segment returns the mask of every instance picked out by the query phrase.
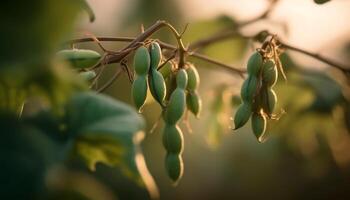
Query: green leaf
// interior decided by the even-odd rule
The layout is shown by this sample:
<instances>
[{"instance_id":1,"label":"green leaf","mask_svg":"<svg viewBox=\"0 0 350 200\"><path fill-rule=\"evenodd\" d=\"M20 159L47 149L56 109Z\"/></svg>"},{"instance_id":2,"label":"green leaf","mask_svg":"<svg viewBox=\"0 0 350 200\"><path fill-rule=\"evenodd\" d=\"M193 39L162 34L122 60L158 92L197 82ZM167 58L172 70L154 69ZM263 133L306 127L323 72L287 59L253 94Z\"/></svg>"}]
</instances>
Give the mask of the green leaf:
<instances>
[{"instance_id":1,"label":"green leaf","mask_svg":"<svg viewBox=\"0 0 350 200\"><path fill-rule=\"evenodd\" d=\"M313 1L317 4L323 4L328 2L331 0L315 0Z\"/></svg>"},{"instance_id":2,"label":"green leaf","mask_svg":"<svg viewBox=\"0 0 350 200\"><path fill-rule=\"evenodd\" d=\"M123 103L103 95L98 95L91 92L76 94L68 103L66 107L66 111L65 120L68 134L72 143L72 157L78 156L84 160L90 170L95 170L97 163L102 163L112 167L119 167L124 174L141 185L145 185L149 191L151 195L156 196L158 193L152 178L148 171L139 145L144 136L143 130L145 126L144 120L137 113L133 108Z\"/></svg>"}]
</instances>

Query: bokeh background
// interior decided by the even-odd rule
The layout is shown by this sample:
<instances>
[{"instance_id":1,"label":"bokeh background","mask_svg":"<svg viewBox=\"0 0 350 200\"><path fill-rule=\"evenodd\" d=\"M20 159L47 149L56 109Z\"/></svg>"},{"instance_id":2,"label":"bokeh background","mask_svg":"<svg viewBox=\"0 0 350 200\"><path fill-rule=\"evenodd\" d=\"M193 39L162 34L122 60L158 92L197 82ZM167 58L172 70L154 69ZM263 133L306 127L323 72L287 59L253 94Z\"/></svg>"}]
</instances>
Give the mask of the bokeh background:
<instances>
[{"instance_id":1,"label":"bokeh background","mask_svg":"<svg viewBox=\"0 0 350 200\"><path fill-rule=\"evenodd\" d=\"M281 78L277 87L279 99L278 106L287 112L280 120L269 124L270 140L260 145L251 132L249 125L238 131L231 131L232 117L238 104L231 104L231 95L237 95L242 81L237 75L231 74L219 67L195 59L191 60L198 68L202 80L199 91L204 101L203 111L200 120L190 117L192 133L183 125L185 140L185 149L184 153L185 175L175 188L167 177L163 164L165 154L161 142L161 125L152 133L148 133L143 145L146 162L160 189L161 199L201 199L205 200L228 199L350 199L350 139L345 117L349 105L342 100L346 95L343 76L326 65L303 55L287 52L283 58L289 80L286 84ZM233 26L235 22L239 22L255 18L267 9L269 2L261 0L222 0L218 1L202 0L89 0L97 16L95 23L79 23L77 36L81 36L88 32L101 36L134 36L138 34L141 24L147 27L153 24L156 20L163 19L171 23L180 30L189 23L184 39L187 44ZM256 22L244 28L243 33L249 35L265 30L275 33L284 41L312 52L316 52L343 63L348 63L350 59L348 47L350 39L349 13L350 1L338 0L319 6L310 0L281 0L276 6L267 19ZM258 45L240 38L232 38L200 50L205 54L231 65L244 68L249 55ZM131 185L126 188L125 181L102 181L121 199L144 199L143 193ZM130 85L125 75L109 88L106 93L131 104L130 97ZM149 131L158 118L160 110L155 103L150 102L144 110ZM172 36L166 31L161 31L156 37L174 44ZM97 173L106 180L106 174L113 170L100 166ZM109 48L119 48L118 44L105 43ZM89 48L94 48L94 44L89 44Z\"/></svg>"},{"instance_id":2,"label":"bokeh background","mask_svg":"<svg viewBox=\"0 0 350 200\"><path fill-rule=\"evenodd\" d=\"M286 111L279 120L270 122L268 127L269 139L260 145L251 131L249 124L237 131L232 131L232 118L238 105L236 97L242 82L240 77L212 64L196 59L190 59L199 70L201 81L199 91L203 100L203 109L200 119L189 116L192 131L183 123L185 142L184 160L185 172L181 181L175 187L167 176L164 167L165 152L162 145L161 134L162 123L151 133L152 126L158 119L161 111L154 101L149 100L143 114L147 122L147 134L142 146L147 165L159 188L161 200L186 200L199 199L203 200L232 199L350 199L350 125L349 82L344 74L316 60L297 53L287 51L281 58L289 81L280 80L276 87L278 98L278 112ZM257 0L88 0L97 17L95 23L89 23L84 13L77 19L72 39L89 35L114 37L119 36L137 36L141 31L141 24L146 28L159 20L166 20L180 30L190 23L184 35L185 44L201 39L228 28L235 28L235 24L257 17L269 7L269 1ZM312 52L316 52L344 64L350 63L350 0L334 0L323 5L317 5L311 0L280 0L267 18L253 23L241 30L245 35L253 35L262 30L268 30L276 34L285 42ZM122 175L118 169L99 164L94 173L79 165L74 165L69 171L58 168L51 169L47 174L47 180L53 188L68 188L92 199L99 200L126 199L149 199L147 191ZM239 68L245 68L248 57L260 45L237 36L214 44L200 50L200 52L223 62ZM132 105L130 93L131 85L125 73L104 93ZM163 30L153 36L169 43L176 44L171 34L167 30ZM108 65L100 81L108 81L117 65ZM102 42L105 47L112 50L120 49L126 43L110 42ZM75 46L81 48L88 48L101 51L95 43L85 43ZM57 195L57 199L79 199L83 197Z\"/></svg>"}]
</instances>

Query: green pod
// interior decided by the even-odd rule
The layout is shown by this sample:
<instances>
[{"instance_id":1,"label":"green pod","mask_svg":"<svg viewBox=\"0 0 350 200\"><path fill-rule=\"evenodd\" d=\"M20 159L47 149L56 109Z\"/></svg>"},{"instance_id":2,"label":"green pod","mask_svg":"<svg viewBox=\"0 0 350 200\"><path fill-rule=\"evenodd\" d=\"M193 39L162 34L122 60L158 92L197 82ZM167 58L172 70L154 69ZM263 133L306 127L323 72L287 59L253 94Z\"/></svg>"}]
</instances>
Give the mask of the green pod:
<instances>
[{"instance_id":1,"label":"green pod","mask_svg":"<svg viewBox=\"0 0 350 200\"><path fill-rule=\"evenodd\" d=\"M183 135L181 129L177 126L179 125L172 125L166 124L163 130L163 137L162 139L164 148L166 149L168 153L179 154L183 151Z\"/></svg>"},{"instance_id":2,"label":"green pod","mask_svg":"<svg viewBox=\"0 0 350 200\"><path fill-rule=\"evenodd\" d=\"M168 62L169 63L166 63L163 67L159 69L159 71L162 75L164 79L167 79L171 74L173 70L173 68L172 64Z\"/></svg>"},{"instance_id":3,"label":"green pod","mask_svg":"<svg viewBox=\"0 0 350 200\"><path fill-rule=\"evenodd\" d=\"M276 84L278 77L278 72L274 62L270 60L268 60L263 64L262 79L263 82L270 87L272 87Z\"/></svg>"},{"instance_id":4,"label":"green pod","mask_svg":"<svg viewBox=\"0 0 350 200\"><path fill-rule=\"evenodd\" d=\"M200 80L199 74L197 70L194 65L190 64L187 66L189 66L186 70L188 77L188 81L187 88L189 91L193 91L196 90L199 84Z\"/></svg>"},{"instance_id":5,"label":"green pod","mask_svg":"<svg viewBox=\"0 0 350 200\"><path fill-rule=\"evenodd\" d=\"M95 72L91 70L91 71L80 72L79 75L80 77L86 81L90 81L94 79L96 77L96 73Z\"/></svg>"},{"instance_id":6,"label":"green pod","mask_svg":"<svg viewBox=\"0 0 350 200\"><path fill-rule=\"evenodd\" d=\"M165 78L166 84L166 95L165 99L168 100L169 100L171 95L176 88L176 76L174 74L170 74L170 75L166 80Z\"/></svg>"},{"instance_id":7,"label":"green pod","mask_svg":"<svg viewBox=\"0 0 350 200\"><path fill-rule=\"evenodd\" d=\"M254 112L252 116L251 122L252 126L252 129L254 134L260 143L261 141L262 143L262 137L266 130L266 128L267 120L265 116L260 113L258 113Z\"/></svg>"},{"instance_id":8,"label":"green pod","mask_svg":"<svg viewBox=\"0 0 350 200\"><path fill-rule=\"evenodd\" d=\"M188 91L186 98L187 107L190 111L191 112L198 118L202 107L202 101L197 91L189 92Z\"/></svg>"},{"instance_id":9,"label":"green pod","mask_svg":"<svg viewBox=\"0 0 350 200\"><path fill-rule=\"evenodd\" d=\"M150 55L146 47L142 46L136 50L134 57L134 68L137 75L146 75L148 72L150 68Z\"/></svg>"},{"instance_id":10,"label":"green pod","mask_svg":"<svg viewBox=\"0 0 350 200\"><path fill-rule=\"evenodd\" d=\"M248 78L244 81L242 86L241 89L241 97L243 101L244 102L248 103L252 103L254 97L256 93L258 84L258 78L254 76L248 76Z\"/></svg>"},{"instance_id":11,"label":"green pod","mask_svg":"<svg viewBox=\"0 0 350 200\"><path fill-rule=\"evenodd\" d=\"M258 76L260 71L263 64L263 59L262 55L258 52L256 50L250 57L247 64L247 70L248 74L254 76Z\"/></svg>"},{"instance_id":12,"label":"green pod","mask_svg":"<svg viewBox=\"0 0 350 200\"><path fill-rule=\"evenodd\" d=\"M89 68L95 65L101 59L101 55L97 52L92 50L82 49L71 49L69 50L62 50L57 53L57 55L59 58L64 60L70 63L72 67L78 69L82 69Z\"/></svg>"},{"instance_id":13,"label":"green pod","mask_svg":"<svg viewBox=\"0 0 350 200\"><path fill-rule=\"evenodd\" d=\"M170 97L169 103L166 109L165 115L165 119L166 123L171 124L175 124L180 120L184 113L186 108L186 98L184 90L179 88L176 88L173 92Z\"/></svg>"},{"instance_id":14,"label":"green pod","mask_svg":"<svg viewBox=\"0 0 350 200\"><path fill-rule=\"evenodd\" d=\"M149 48L150 48L150 49L149 53L150 51L151 65L150 63L151 69L157 69L161 61L162 57L162 52L160 46L157 42L152 42Z\"/></svg>"},{"instance_id":15,"label":"green pod","mask_svg":"<svg viewBox=\"0 0 350 200\"><path fill-rule=\"evenodd\" d=\"M263 87L261 91L262 105L262 109L263 107L264 112L270 116L273 112L277 101L277 97L275 91L269 88Z\"/></svg>"},{"instance_id":16,"label":"green pod","mask_svg":"<svg viewBox=\"0 0 350 200\"><path fill-rule=\"evenodd\" d=\"M176 154L168 154L166 155L165 164L166 170L168 174L169 177L175 182L176 182L182 177L184 169L183 165L183 161L181 156Z\"/></svg>"},{"instance_id":17,"label":"green pod","mask_svg":"<svg viewBox=\"0 0 350 200\"><path fill-rule=\"evenodd\" d=\"M185 69L180 69L177 73L176 78L176 82L177 88L185 89L187 85L188 81L188 77L187 73Z\"/></svg>"},{"instance_id":18,"label":"green pod","mask_svg":"<svg viewBox=\"0 0 350 200\"><path fill-rule=\"evenodd\" d=\"M145 76L138 76L134 81L132 85L132 95L134 103L139 113L141 113L142 106L144 105L146 100L147 94L148 85L147 82L147 77Z\"/></svg>"},{"instance_id":19,"label":"green pod","mask_svg":"<svg viewBox=\"0 0 350 200\"><path fill-rule=\"evenodd\" d=\"M237 110L234 119L235 129L233 130L236 130L242 127L246 124L250 117L252 112L251 107L251 105L247 103L244 103L240 105Z\"/></svg>"},{"instance_id":20,"label":"green pod","mask_svg":"<svg viewBox=\"0 0 350 200\"><path fill-rule=\"evenodd\" d=\"M154 69L152 69L148 80L150 88L151 93L154 98L158 103L162 105L166 95L166 88L165 81L161 73Z\"/></svg>"}]
</instances>

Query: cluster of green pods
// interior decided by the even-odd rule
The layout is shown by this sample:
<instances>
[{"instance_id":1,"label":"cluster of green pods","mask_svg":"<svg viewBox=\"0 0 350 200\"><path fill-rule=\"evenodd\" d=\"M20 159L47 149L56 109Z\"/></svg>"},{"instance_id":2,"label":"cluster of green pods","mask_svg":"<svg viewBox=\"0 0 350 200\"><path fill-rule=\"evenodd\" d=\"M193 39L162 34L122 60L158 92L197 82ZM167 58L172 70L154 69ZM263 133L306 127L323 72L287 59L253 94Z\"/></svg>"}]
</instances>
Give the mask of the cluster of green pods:
<instances>
[{"instance_id":1,"label":"cluster of green pods","mask_svg":"<svg viewBox=\"0 0 350 200\"><path fill-rule=\"evenodd\" d=\"M187 109L198 117L200 112L202 103L197 91L199 83L199 76L197 70L192 64L188 63L181 68L169 63L159 68L162 58L162 52L158 42L151 42L148 47L142 46L136 50L134 58L134 66L136 74L136 78L133 83L132 88L132 94L135 105L140 112L146 100L147 94L147 90L149 89L153 97L161 106L163 110L162 117L165 125L162 131L163 135L163 145L166 151L165 166L168 176L176 183L182 176L184 168L182 159L183 145L183 134L178 124L184 115Z\"/></svg>"},{"instance_id":2,"label":"cluster of green pods","mask_svg":"<svg viewBox=\"0 0 350 200\"><path fill-rule=\"evenodd\" d=\"M162 58L162 54L161 49L158 43L152 42L149 46L149 48L142 46L137 49L135 53L134 60L134 68L136 73L136 77L133 83L132 88L132 94L134 103L140 113L142 108L145 103L148 89L150 90L152 95L157 102L163 107L164 105L164 101L166 94L166 88L164 79L161 73L157 69L160 63Z\"/></svg>"},{"instance_id":3,"label":"cluster of green pods","mask_svg":"<svg viewBox=\"0 0 350 200\"><path fill-rule=\"evenodd\" d=\"M187 94L187 99L186 97L187 103L187 107L190 112L195 116L198 118L201 111L202 103L202 101L197 90L200 82L200 78L197 70L194 65L190 64L187 64L187 68L186 70L188 75Z\"/></svg>"},{"instance_id":4,"label":"cluster of green pods","mask_svg":"<svg viewBox=\"0 0 350 200\"><path fill-rule=\"evenodd\" d=\"M243 83L241 89L241 94L242 104L238 107L234 118L235 130L240 128L245 125L251 117L251 124L253 132L257 138L259 142L263 142L266 138L264 134L266 133L267 120L272 118L275 107L277 100L276 94L272 88L276 84L278 77L278 73L277 68L274 61L270 59L265 58L260 52L256 51L251 56L248 61L247 68L248 77Z\"/></svg>"},{"instance_id":5,"label":"cluster of green pods","mask_svg":"<svg viewBox=\"0 0 350 200\"><path fill-rule=\"evenodd\" d=\"M184 167L183 166L182 156L181 156L183 149L183 135L181 130L178 125L186 110L186 89L188 82L188 77L187 73L185 69L179 69L175 76L175 82L176 86L174 90L170 94L168 103L164 111L163 118L165 125L163 132L163 143L164 147L167 151L165 161L165 166L169 177L176 183L182 176Z\"/></svg>"}]
</instances>

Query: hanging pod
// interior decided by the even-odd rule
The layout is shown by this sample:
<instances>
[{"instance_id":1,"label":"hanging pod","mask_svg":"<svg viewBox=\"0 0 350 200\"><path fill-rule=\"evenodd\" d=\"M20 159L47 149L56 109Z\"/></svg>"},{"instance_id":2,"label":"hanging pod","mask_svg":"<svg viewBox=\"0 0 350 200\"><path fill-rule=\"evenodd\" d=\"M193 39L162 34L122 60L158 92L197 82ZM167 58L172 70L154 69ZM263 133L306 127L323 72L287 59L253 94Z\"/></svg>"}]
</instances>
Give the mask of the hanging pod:
<instances>
[{"instance_id":1,"label":"hanging pod","mask_svg":"<svg viewBox=\"0 0 350 200\"><path fill-rule=\"evenodd\" d=\"M147 83L147 77L145 76L138 76L134 81L132 85L132 95L134 103L139 113L141 113L141 110L146 101L148 84Z\"/></svg>"},{"instance_id":2,"label":"hanging pod","mask_svg":"<svg viewBox=\"0 0 350 200\"><path fill-rule=\"evenodd\" d=\"M148 79L151 93L154 98L159 104L163 106L163 102L165 98L166 94L166 88L165 81L161 73L154 69L152 69L151 68L149 77Z\"/></svg>"},{"instance_id":3,"label":"hanging pod","mask_svg":"<svg viewBox=\"0 0 350 200\"><path fill-rule=\"evenodd\" d=\"M140 46L136 51L134 57L134 68L137 75L147 75L149 71L150 67L150 63L151 61L149 53L147 48L143 46Z\"/></svg>"},{"instance_id":4,"label":"hanging pod","mask_svg":"<svg viewBox=\"0 0 350 200\"><path fill-rule=\"evenodd\" d=\"M58 58L62 59L70 63L71 66L76 69L83 69L93 67L100 60L101 56L98 52L92 50L82 49L70 49L68 50L62 50L57 53Z\"/></svg>"},{"instance_id":5,"label":"hanging pod","mask_svg":"<svg viewBox=\"0 0 350 200\"><path fill-rule=\"evenodd\" d=\"M263 64L263 58L261 54L257 51L253 53L248 60L247 67L247 73L250 75L258 77Z\"/></svg>"},{"instance_id":6,"label":"hanging pod","mask_svg":"<svg viewBox=\"0 0 350 200\"><path fill-rule=\"evenodd\" d=\"M248 103L252 103L252 102L257 91L258 83L258 78L254 76L250 75L249 75L247 79L243 82L243 84L241 88L241 97L243 101L244 102Z\"/></svg>"},{"instance_id":7,"label":"hanging pod","mask_svg":"<svg viewBox=\"0 0 350 200\"><path fill-rule=\"evenodd\" d=\"M160 63L162 58L162 54L160 46L157 42L152 42L149 47L149 51L151 63L150 61L151 70L152 69L158 70L157 69Z\"/></svg>"},{"instance_id":8,"label":"hanging pod","mask_svg":"<svg viewBox=\"0 0 350 200\"><path fill-rule=\"evenodd\" d=\"M183 134L180 128L176 125L165 124L165 126L163 130L163 145L165 149L166 149L168 153L179 154L182 152L183 148Z\"/></svg>"},{"instance_id":9,"label":"hanging pod","mask_svg":"<svg viewBox=\"0 0 350 200\"><path fill-rule=\"evenodd\" d=\"M242 127L246 124L250 117L252 112L251 107L252 106L248 103L242 103L237 109L234 119L234 122L235 126L234 130L236 130Z\"/></svg>"},{"instance_id":10,"label":"hanging pod","mask_svg":"<svg viewBox=\"0 0 350 200\"><path fill-rule=\"evenodd\" d=\"M171 153L166 155L165 164L166 170L168 174L169 177L175 182L176 182L182 177L184 169L183 165L183 161L181 156L176 154L171 154Z\"/></svg>"},{"instance_id":11,"label":"hanging pod","mask_svg":"<svg viewBox=\"0 0 350 200\"><path fill-rule=\"evenodd\" d=\"M272 60L268 60L263 64L262 79L263 82L270 87L272 87L276 84L278 77L278 73L277 68L275 64Z\"/></svg>"},{"instance_id":12,"label":"hanging pod","mask_svg":"<svg viewBox=\"0 0 350 200\"><path fill-rule=\"evenodd\" d=\"M263 114L254 112L252 115L251 121L252 127L253 132L256 137L257 138L259 142L263 142L262 137L266 130L267 119L266 118Z\"/></svg>"},{"instance_id":13,"label":"hanging pod","mask_svg":"<svg viewBox=\"0 0 350 200\"><path fill-rule=\"evenodd\" d=\"M200 79L199 74L195 66L191 64L188 64L188 68L186 70L188 77L188 81L187 88L189 91L193 91L196 90L200 82Z\"/></svg>"},{"instance_id":14,"label":"hanging pod","mask_svg":"<svg viewBox=\"0 0 350 200\"><path fill-rule=\"evenodd\" d=\"M197 91L193 91L192 93L191 91L187 93L186 99L187 107L191 113L198 118L202 107L202 101Z\"/></svg>"}]
</instances>

